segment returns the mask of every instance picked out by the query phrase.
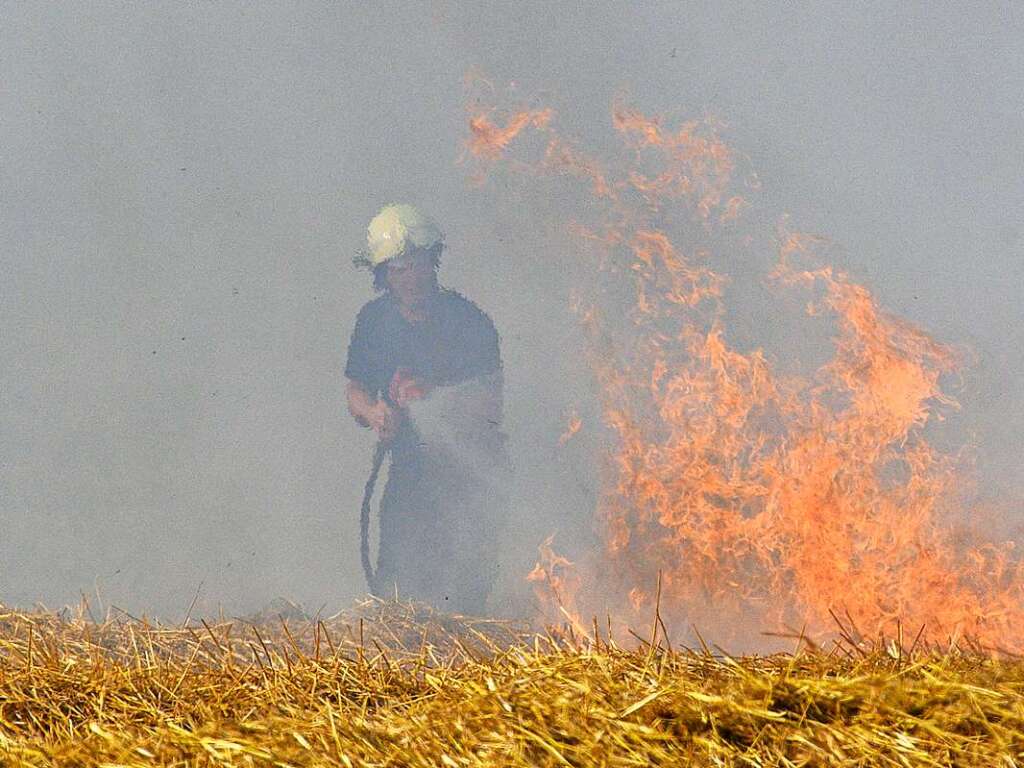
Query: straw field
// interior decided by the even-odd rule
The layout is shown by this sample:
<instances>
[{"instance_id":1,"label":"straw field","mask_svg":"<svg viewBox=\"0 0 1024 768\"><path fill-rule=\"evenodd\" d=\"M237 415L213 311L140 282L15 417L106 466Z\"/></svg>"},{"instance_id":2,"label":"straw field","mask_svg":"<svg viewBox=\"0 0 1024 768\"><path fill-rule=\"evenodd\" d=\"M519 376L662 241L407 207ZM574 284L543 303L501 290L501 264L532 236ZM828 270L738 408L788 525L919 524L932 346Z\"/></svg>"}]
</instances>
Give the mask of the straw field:
<instances>
[{"instance_id":1,"label":"straw field","mask_svg":"<svg viewBox=\"0 0 1024 768\"><path fill-rule=\"evenodd\" d=\"M1024 662L960 650L870 646L852 642L786 655L731 658L720 653L669 648L661 637L633 648L530 633L527 627L506 622L460 619L397 603L366 602L339 616L321 620L283 611L242 620L190 621L184 626L162 626L124 616L95 621L81 612L72 615L0 609L0 764L13 766L154 765L296 766L647 765L754 766L1024 766Z\"/></svg>"}]
</instances>

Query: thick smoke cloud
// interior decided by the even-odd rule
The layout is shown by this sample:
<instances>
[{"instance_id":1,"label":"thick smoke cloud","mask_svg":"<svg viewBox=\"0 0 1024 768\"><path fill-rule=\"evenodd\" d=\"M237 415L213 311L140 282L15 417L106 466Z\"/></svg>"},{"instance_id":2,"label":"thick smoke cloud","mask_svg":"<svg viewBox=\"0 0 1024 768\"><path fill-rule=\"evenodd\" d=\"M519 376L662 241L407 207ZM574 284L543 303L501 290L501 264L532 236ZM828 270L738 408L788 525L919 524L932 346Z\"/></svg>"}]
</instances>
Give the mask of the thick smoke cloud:
<instances>
[{"instance_id":1,"label":"thick smoke cloud","mask_svg":"<svg viewBox=\"0 0 1024 768\"><path fill-rule=\"evenodd\" d=\"M458 159L466 128L464 77L473 70L529 100L540 97L557 109L561 125L592 146L612 145L608 105L619 95L648 112L683 117L711 112L728 123L733 145L750 156L770 199L800 227L832 238L846 267L876 291L885 306L976 354L959 396L966 406L957 426L978 448L980 488L993 498L1019 492L1018 436L1024 426L1024 333L1018 295L1024 280L1024 102L1024 28L1012 4L906 10L887 3L752 9L748 4L601 4L571 9L537 4L180 3L0 4L0 193L0 360L0 601L17 604L74 602L83 591L134 612L180 616L202 584L198 610L243 613L283 594L314 609L339 607L364 590L358 559L358 503L373 444L344 411L341 368L355 313L371 293L369 276L349 266L370 218L386 201L419 203L445 225L449 246L441 276L489 312L502 333L510 433L519 493L497 611L523 604L517 571L553 529L577 545L595 493L595 467L585 431L563 450L557 444L570 411L593 400L567 295L572 286L555 255L566 243L564 226L573 207L529 198L528 188L474 188Z\"/></svg>"}]
</instances>

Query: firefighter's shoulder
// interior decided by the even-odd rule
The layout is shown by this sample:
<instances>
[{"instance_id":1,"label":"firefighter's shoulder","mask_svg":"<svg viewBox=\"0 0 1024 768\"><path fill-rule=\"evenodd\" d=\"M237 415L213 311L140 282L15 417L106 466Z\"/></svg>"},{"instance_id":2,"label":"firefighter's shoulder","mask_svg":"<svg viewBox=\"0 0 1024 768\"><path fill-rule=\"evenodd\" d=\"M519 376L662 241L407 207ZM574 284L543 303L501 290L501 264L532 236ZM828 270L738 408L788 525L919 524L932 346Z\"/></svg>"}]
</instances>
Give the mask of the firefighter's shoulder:
<instances>
[{"instance_id":1,"label":"firefighter's shoulder","mask_svg":"<svg viewBox=\"0 0 1024 768\"><path fill-rule=\"evenodd\" d=\"M444 289L441 294L447 310L453 317L465 323L478 324L483 327L493 329L493 322L489 315L474 302L457 291L450 289Z\"/></svg>"},{"instance_id":2,"label":"firefighter's shoulder","mask_svg":"<svg viewBox=\"0 0 1024 768\"><path fill-rule=\"evenodd\" d=\"M368 301L362 306L357 315L356 320L357 324L372 324L387 313L389 309L390 296L387 294L383 294Z\"/></svg>"}]
</instances>

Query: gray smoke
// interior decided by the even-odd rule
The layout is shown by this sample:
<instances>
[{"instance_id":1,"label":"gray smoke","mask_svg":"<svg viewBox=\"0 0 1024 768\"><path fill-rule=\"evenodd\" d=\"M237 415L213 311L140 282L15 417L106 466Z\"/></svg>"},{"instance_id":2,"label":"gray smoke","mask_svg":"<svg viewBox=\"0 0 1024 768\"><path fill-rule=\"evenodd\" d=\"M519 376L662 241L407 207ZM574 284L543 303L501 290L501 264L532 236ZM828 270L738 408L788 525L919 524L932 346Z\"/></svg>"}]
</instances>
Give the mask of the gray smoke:
<instances>
[{"instance_id":1,"label":"gray smoke","mask_svg":"<svg viewBox=\"0 0 1024 768\"><path fill-rule=\"evenodd\" d=\"M593 398L567 296L572 282L556 257L573 204L534 200L525 187L471 186L458 159L466 130L464 76L478 70L502 88L555 105L561 129L599 150L614 143L608 116L613 97L676 119L715 113L765 182L765 194L801 228L832 237L846 265L894 311L977 354L963 385L959 430L978 447L979 488L994 498L1019 492L1019 436L1024 426L1024 332L1018 295L1024 280L1024 23L1012 3L956 4L672 3L561 5L539 1L520 3L0 3L0 533L0 601L11 604L75 602L83 591L135 613L181 616L202 584L196 611L243 613L283 594L313 610L341 606L364 591L358 556L358 506L374 443L345 413L341 368L355 313L372 294L369 276L350 267L371 216L386 202L418 203L444 225L448 242L441 277L489 312L502 335L508 429L516 479L506 572L494 609L514 611L527 602L519 575L537 544L555 529L570 552L582 542L597 489L593 439L586 430L561 450L556 443L574 406L593 423Z\"/></svg>"}]
</instances>

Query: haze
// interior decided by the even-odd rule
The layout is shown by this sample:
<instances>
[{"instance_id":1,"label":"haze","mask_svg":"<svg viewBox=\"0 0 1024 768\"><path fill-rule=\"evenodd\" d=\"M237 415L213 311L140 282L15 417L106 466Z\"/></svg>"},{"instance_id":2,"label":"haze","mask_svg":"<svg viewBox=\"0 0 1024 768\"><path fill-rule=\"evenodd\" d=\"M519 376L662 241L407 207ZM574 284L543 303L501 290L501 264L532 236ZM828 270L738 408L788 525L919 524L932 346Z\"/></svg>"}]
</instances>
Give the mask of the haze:
<instances>
[{"instance_id":1,"label":"haze","mask_svg":"<svg viewBox=\"0 0 1024 768\"><path fill-rule=\"evenodd\" d=\"M75 603L83 593L135 613L179 617L199 592L198 611L244 613L282 595L313 609L342 607L365 591L358 559L358 508L373 440L345 412L341 368L355 313L372 294L369 276L350 264L372 215L388 201L415 202L439 220L449 237L441 277L489 312L502 334L510 433L519 487L503 589L495 607L511 606L530 554L549 532L584 529L596 485L596 468L585 450L559 451L557 441L573 408L587 403L590 389L582 362L566 352L578 345L562 270L550 254L568 215L496 185L475 188L457 160L466 134L465 75L472 70L527 100L545 98L556 109L561 130L598 145L610 141L609 104L620 94L645 113L687 117L713 113L728 123L733 145L749 157L774 205L799 227L831 237L846 268L878 294L884 306L976 355L960 390L964 439L977 447L980 494L997 500L1020 494L1020 436L1024 423L1024 331L1019 300L1024 278L1024 24L1017 4L792 3L770 9L745 3L250 3L204 2L49 4L1 2L0 24L0 602L12 605Z\"/></svg>"}]
</instances>

